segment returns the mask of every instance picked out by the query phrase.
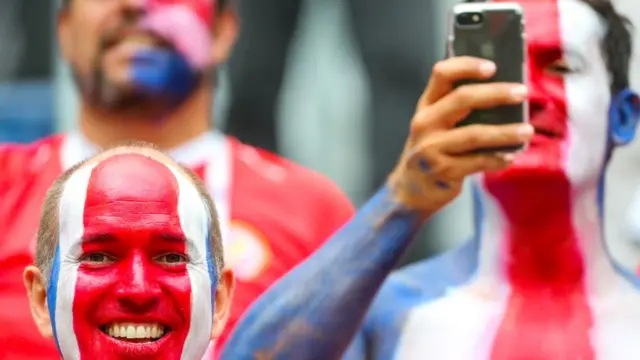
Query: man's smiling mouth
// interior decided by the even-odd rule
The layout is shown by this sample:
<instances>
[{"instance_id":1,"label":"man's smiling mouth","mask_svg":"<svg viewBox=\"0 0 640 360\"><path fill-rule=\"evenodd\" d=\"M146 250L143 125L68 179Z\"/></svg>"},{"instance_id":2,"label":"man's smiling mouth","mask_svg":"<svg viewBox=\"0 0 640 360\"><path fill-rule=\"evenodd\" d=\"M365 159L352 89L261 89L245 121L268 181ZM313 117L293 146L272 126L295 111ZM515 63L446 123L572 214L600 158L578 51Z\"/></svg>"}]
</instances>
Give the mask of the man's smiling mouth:
<instances>
[{"instance_id":1,"label":"man's smiling mouth","mask_svg":"<svg viewBox=\"0 0 640 360\"><path fill-rule=\"evenodd\" d=\"M123 341L135 343L155 342L168 334L170 330L167 326L156 323L112 323L100 327L100 330L107 335L116 339Z\"/></svg>"}]
</instances>

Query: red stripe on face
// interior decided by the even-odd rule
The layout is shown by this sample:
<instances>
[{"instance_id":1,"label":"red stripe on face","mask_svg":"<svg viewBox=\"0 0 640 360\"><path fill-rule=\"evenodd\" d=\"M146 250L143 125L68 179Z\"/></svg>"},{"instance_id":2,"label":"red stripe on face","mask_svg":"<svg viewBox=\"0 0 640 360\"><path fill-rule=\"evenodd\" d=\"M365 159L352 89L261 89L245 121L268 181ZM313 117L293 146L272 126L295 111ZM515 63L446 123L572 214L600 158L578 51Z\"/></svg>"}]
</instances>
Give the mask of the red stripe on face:
<instances>
[{"instance_id":1,"label":"red stripe on face","mask_svg":"<svg viewBox=\"0 0 640 360\"><path fill-rule=\"evenodd\" d=\"M563 58L563 45L557 0L519 1L524 8L527 37L531 124L539 131L526 151L521 155L513 167L504 172L486 176L485 184L489 192L496 198L509 222L503 254L507 266L506 271L512 287L505 312L492 347L491 360L553 360L594 359L594 352L590 343L589 332L593 321L584 286L583 275L583 261L572 222L571 205L571 184L567 177L563 148L569 139L568 126L567 101L564 81L561 75L552 73L553 65Z\"/></svg>"},{"instance_id":2,"label":"red stripe on face","mask_svg":"<svg viewBox=\"0 0 640 360\"><path fill-rule=\"evenodd\" d=\"M82 249L83 257L79 266L73 307L74 329L83 359L130 359L142 357L146 359L180 359L190 323L191 295L190 279L186 267L186 244L178 213L179 188L175 176L165 165L140 154L114 155L103 161L93 170L88 184L83 218L84 228ZM140 343L118 340L104 333L107 325L114 324L159 324L170 329L165 336L154 342Z\"/></svg>"},{"instance_id":3,"label":"red stripe on face","mask_svg":"<svg viewBox=\"0 0 640 360\"><path fill-rule=\"evenodd\" d=\"M148 3L149 11L152 11L158 8L175 5L184 5L192 11L202 20L205 25L210 26L213 24L216 1L212 0L149 0Z\"/></svg>"}]
</instances>

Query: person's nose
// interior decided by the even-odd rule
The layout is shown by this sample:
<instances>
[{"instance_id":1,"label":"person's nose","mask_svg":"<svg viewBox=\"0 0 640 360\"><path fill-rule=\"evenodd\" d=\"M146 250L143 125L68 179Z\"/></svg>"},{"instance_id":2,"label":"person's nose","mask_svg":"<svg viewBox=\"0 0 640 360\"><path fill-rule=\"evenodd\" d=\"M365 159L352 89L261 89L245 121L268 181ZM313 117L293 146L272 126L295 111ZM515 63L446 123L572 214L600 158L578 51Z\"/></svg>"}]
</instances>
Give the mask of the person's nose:
<instances>
[{"instance_id":1,"label":"person's nose","mask_svg":"<svg viewBox=\"0 0 640 360\"><path fill-rule=\"evenodd\" d=\"M538 85L533 82L529 82L529 93L528 97L529 107L529 112L530 118L544 110L548 104L548 100L541 90Z\"/></svg>"},{"instance_id":2,"label":"person's nose","mask_svg":"<svg viewBox=\"0 0 640 360\"><path fill-rule=\"evenodd\" d=\"M145 259L143 255L136 255L127 263L116 290L116 295L118 300L122 306L129 310L139 312L147 311L152 308L159 302L161 291L158 281L154 276L153 271Z\"/></svg>"},{"instance_id":3,"label":"person's nose","mask_svg":"<svg viewBox=\"0 0 640 360\"><path fill-rule=\"evenodd\" d=\"M139 21L142 16L147 12L148 8L148 4L149 0L120 0L121 10L124 16L128 21L132 22Z\"/></svg>"}]
</instances>

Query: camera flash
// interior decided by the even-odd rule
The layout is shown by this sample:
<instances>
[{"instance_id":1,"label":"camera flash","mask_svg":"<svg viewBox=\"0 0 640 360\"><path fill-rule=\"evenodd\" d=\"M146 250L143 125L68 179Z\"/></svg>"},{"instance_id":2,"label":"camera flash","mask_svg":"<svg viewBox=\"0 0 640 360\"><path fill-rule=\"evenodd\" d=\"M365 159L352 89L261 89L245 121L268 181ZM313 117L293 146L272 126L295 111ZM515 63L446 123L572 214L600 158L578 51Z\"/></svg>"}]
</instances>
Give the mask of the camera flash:
<instances>
[{"instance_id":1,"label":"camera flash","mask_svg":"<svg viewBox=\"0 0 640 360\"><path fill-rule=\"evenodd\" d=\"M472 21L475 23L479 22L480 18L480 16L476 14L475 13L472 17Z\"/></svg>"}]
</instances>

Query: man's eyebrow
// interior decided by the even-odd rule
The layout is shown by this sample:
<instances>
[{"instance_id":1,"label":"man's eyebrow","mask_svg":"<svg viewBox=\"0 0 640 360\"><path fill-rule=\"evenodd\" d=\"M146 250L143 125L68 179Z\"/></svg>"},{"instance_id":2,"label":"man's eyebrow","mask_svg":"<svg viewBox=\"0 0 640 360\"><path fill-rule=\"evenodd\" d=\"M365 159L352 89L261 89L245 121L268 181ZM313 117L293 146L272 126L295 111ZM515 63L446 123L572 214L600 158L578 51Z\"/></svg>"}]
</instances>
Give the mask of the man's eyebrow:
<instances>
[{"instance_id":1,"label":"man's eyebrow","mask_svg":"<svg viewBox=\"0 0 640 360\"><path fill-rule=\"evenodd\" d=\"M104 243L116 241L118 239L115 235L107 233L96 233L83 236L82 241L84 243ZM154 236L157 238L168 242L175 243L183 243L187 241L183 235L164 232Z\"/></svg>"},{"instance_id":2,"label":"man's eyebrow","mask_svg":"<svg viewBox=\"0 0 640 360\"><path fill-rule=\"evenodd\" d=\"M99 243L112 242L116 240L115 236L111 234L105 233L96 233L92 234L86 235L82 237L82 242L85 243Z\"/></svg>"},{"instance_id":3,"label":"man's eyebrow","mask_svg":"<svg viewBox=\"0 0 640 360\"><path fill-rule=\"evenodd\" d=\"M555 53L559 54L563 56L582 56L581 53L583 52L576 50L580 47L569 44L562 44L556 41L530 41L528 45L530 51L536 52L551 53Z\"/></svg>"},{"instance_id":4,"label":"man's eyebrow","mask_svg":"<svg viewBox=\"0 0 640 360\"><path fill-rule=\"evenodd\" d=\"M157 237L168 242L179 243L183 243L187 241L187 240L183 235L179 234L168 233L164 232L166 233L160 233Z\"/></svg>"}]
</instances>

